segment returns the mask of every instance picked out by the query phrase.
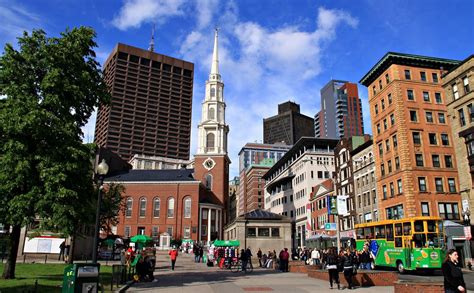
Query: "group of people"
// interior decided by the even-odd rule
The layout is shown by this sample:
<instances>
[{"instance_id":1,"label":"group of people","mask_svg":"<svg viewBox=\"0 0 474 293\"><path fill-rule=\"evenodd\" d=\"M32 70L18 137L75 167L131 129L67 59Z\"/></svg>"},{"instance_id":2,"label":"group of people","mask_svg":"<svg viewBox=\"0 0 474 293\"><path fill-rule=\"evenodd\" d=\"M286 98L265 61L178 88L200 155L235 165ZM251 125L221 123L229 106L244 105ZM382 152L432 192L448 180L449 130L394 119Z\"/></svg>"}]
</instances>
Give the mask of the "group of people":
<instances>
[{"instance_id":1,"label":"group of people","mask_svg":"<svg viewBox=\"0 0 474 293\"><path fill-rule=\"evenodd\" d=\"M268 254L262 253L260 247L257 253L257 257L259 261L259 266L262 268L271 268L275 269L277 264L277 255L275 250L271 251L269 249Z\"/></svg>"}]
</instances>

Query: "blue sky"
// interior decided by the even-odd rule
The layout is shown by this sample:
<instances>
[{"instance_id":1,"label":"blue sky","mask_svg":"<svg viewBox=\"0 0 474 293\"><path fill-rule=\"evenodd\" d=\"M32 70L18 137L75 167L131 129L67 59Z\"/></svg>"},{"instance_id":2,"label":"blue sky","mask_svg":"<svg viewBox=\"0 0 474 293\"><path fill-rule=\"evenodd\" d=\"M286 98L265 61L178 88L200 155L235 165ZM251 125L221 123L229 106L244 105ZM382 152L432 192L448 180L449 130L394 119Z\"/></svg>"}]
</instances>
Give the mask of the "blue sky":
<instances>
[{"instance_id":1,"label":"blue sky","mask_svg":"<svg viewBox=\"0 0 474 293\"><path fill-rule=\"evenodd\" d=\"M97 32L97 54L99 62L103 62L116 44L120 42L143 48L148 48L152 23L156 23L155 51L192 62L195 66L193 108L192 155L196 150L197 130L204 93L204 85L209 73L212 50L213 27L220 26L220 69L225 85L224 95L227 105L226 116L230 127L229 142L229 154L232 161L231 176L237 175L238 165L237 153L246 142L262 141L263 137L263 118L276 115L277 104L289 100L299 103L304 114L312 116L319 110L320 88L332 78L356 82L388 51L416 54L462 60L474 52L474 1L405 0L401 1L362 0L358 1L340 0L315 1L303 0L244 0L240 1L210 0L139 0L105 1L83 0L18 1L0 0L0 43L15 42L15 37L34 28L43 28L50 36L56 36L67 27L85 25L93 27ZM359 84L359 92L362 99L366 132L371 133L366 88ZM93 139L95 115L84 129L86 142Z\"/></svg>"}]
</instances>

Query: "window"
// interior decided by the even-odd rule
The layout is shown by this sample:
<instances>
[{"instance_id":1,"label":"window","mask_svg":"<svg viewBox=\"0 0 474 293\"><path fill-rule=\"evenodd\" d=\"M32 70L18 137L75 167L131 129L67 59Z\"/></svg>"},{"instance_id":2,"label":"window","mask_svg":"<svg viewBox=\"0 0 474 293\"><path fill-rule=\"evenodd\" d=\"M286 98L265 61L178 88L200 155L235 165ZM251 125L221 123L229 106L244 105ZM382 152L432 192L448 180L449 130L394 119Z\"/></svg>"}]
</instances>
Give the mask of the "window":
<instances>
[{"instance_id":1,"label":"window","mask_svg":"<svg viewBox=\"0 0 474 293\"><path fill-rule=\"evenodd\" d=\"M398 179L397 181L398 191L399 194L402 194L403 192L402 179Z\"/></svg>"},{"instance_id":2,"label":"window","mask_svg":"<svg viewBox=\"0 0 474 293\"><path fill-rule=\"evenodd\" d=\"M418 183L419 191L422 192L427 192L426 180L425 177L418 177Z\"/></svg>"},{"instance_id":3,"label":"window","mask_svg":"<svg viewBox=\"0 0 474 293\"><path fill-rule=\"evenodd\" d=\"M385 174L385 168L383 162L381 165L381 176L384 176Z\"/></svg>"},{"instance_id":4,"label":"window","mask_svg":"<svg viewBox=\"0 0 474 293\"><path fill-rule=\"evenodd\" d=\"M394 197L395 194L394 185L391 181L390 186L390 196L393 197Z\"/></svg>"},{"instance_id":5,"label":"window","mask_svg":"<svg viewBox=\"0 0 474 293\"><path fill-rule=\"evenodd\" d=\"M420 132L413 132L412 135L413 139L413 143L417 145L421 144L421 139Z\"/></svg>"},{"instance_id":6,"label":"window","mask_svg":"<svg viewBox=\"0 0 474 293\"><path fill-rule=\"evenodd\" d=\"M432 155L432 161L433 167L435 167L439 168L440 166L440 160L439 155Z\"/></svg>"},{"instance_id":7,"label":"window","mask_svg":"<svg viewBox=\"0 0 474 293\"><path fill-rule=\"evenodd\" d=\"M373 89L373 94L375 97L376 93L376 87L374 84Z\"/></svg>"},{"instance_id":8,"label":"window","mask_svg":"<svg viewBox=\"0 0 474 293\"><path fill-rule=\"evenodd\" d=\"M153 217L157 218L160 217L160 200L159 198L155 198L154 200L153 207Z\"/></svg>"},{"instance_id":9,"label":"window","mask_svg":"<svg viewBox=\"0 0 474 293\"><path fill-rule=\"evenodd\" d=\"M388 98L387 96L388 100L389 105L392 104L392 98L391 94L388 94Z\"/></svg>"},{"instance_id":10,"label":"window","mask_svg":"<svg viewBox=\"0 0 474 293\"><path fill-rule=\"evenodd\" d=\"M452 87L452 91L454 99L455 100L457 100L459 97L458 89L457 84L453 84Z\"/></svg>"},{"instance_id":11,"label":"window","mask_svg":"<svg viewBox=\"0 0 474 293\"><path fill-rule=\"evenodd\" d=\"M387 152L390 151L390 142L388 139L385 141L386 145L386 150Z\"/></svg>"},{"instance_id":12,"label":"window","mask_svg":"<svg viewBox=\"0 0 474 293\"><path fill-rule=\"evenodd\" d=\"M271 237L280 237L280 228L271 228Z\"/></svg>"},{"instance_id":13,"label":"window","mask_svg":"<svg viewBox=\"0 0 474 293\"><path fill-rule=\"evenodd\" d=\"M376 129L377 127L377 134L380 134L381 131L380 124L377 124Z\"/></svg>"},{"instance_id":14,"label":"window","mask_svg":"<svg viewBox=\"0 0 474 293\"><path fill-rule=\"evenodd\" d=\"M395 124L395 120L393 112L390 116L391 126L393 126Z\"/></svg>"},{"instance_id":15,"label":"window","mask_svg":"<svg viewBox=\"0 0 474 293\"><path fill-rule=\"evenodd\" d=\"M414 95L413 90L407 90L407 99L411 101L415 100L414 99Z\"/></svg>"},{"instance_id":16,"label":"window","mask_svg":"<svg viewBox=\"0 0 474 293\"><path fill-rule=\"evenodd\" d=\"M406 70L404 71L405 75L405 79L407 80L411 80L411 75L410 70Z\"/></svg>"},{"instance_id":17,"label":"window","mask_svg":"<svg viewBox=\"0 0 474 293\"><path fill-rule=\"evenodd\" d=\"M191 218L191 199L192 198L188 197L184 200L184 217L187 218Z\"/></svg>"},{"instance_id":18,"label":"window","mask_svg":"<svg viewBox=\"0 0 474 293\"><path fill-rule=\"evenodd\" d=\"M458 112L459 116L459 120L460 126L465 126L466 124L464 113L463 109L459 109Z\"/></svg>"},{"instance_id":19,"label":"window","mask_svg":"<svg viewBox=\"0 0 474 293\"><path fill-rule=\"evenodd\" d=\"M415 122L417 122L418 121L417 116L417 112L413 110L410 110L410 121Z\"/></svg>"},{"instance_id":20,"label":"window","mask_svg":"<svg viewBox=\"0 0 474 293\"><path fill-rule=\"evenodd\" d=\"M400 169L400 164L399 157L395 157L395 169L398 170Z\"/></svg>"},{"instance_id":21,"label":"window","mask_svg":"<svg viewBox=\"0 0 474 293\"><path fill-rule=\"evenodd\" d=\"M146 198L141 198L140 201L139 213L139 217L145 217L146 211Z\"/></svg>"},{"instance_id":22,"label":"window","mask_svg":"<svg viewBox=\"0 0 474 293\"><path fill-rule=\"evenodd\" d=\"M170 235L172 239L174 238L173 235L173 228L174 227L171 226L167 227L167 231L168 235Z\"/></svg>"},{"instance_id":23,"label":"window","mask_svg":"<svg viewBox=\"0 0 474 293\"><path fill-rule=\"evenodd\" d=\"M387 121L386 119L383 120L384 130L387 130L388 126Z\"/></svg>"},{"instance_id":24,"label":"window","mask_svg":"<svg viewBox=\"0 0 474 293\"><path fill-rule=\"evenodd\" d=\"M387 162L388 169L388 173L391 173L392 171L392 162L393 161L389 160Z\"/></svg>"},{"instance_id":25,"label":"window","mask_svg":"<svg viewBox=\"0 0 474 293\"><path fill-rule=\"evenodd\" d=\"M468 77L467 76L463 78L464 93L466 94L470 92L469 81Z\"/></svg>"},{"instance_id":26,"label":"window","mask_svg":"<svg viewBox=\"0 0 474 293\"><path fill-rule=\"evenodd\" d=\"M441 104L442 102L441 93L436 92L435 95L435 101L437 104Z\"/></svg>"},{"instance_id":27,"label":"window","mask_svg":"<svg viewBox=\"0 0 474 293\"><path fill-rule=\"evenodd\" d=\"M388 84L390 82L390 78L388 73L386 74L385 75L386 84Z\"/></svg>"},{"instance_id":28,"label":"window","mask_svg":"<svg viewBox=\"0 0 474 293\"><path fill-rule=\"evenodd\" d=\"M436 192L444 192L443 183L443 182L442 178L435 178L435 186Z\"/></svg>"},{"instance_id":29,"label":"window","mask_svg":"<svg viewBox=\"0 0 474 293\"><path fill-rule=\"evenodd\" d=\"M421 204L421 208L422 216L428 216L430 215L429 210L429 203L423 202Z\"/></svg>"},{"instance_id":30,"label":"window","mask_svg":"<svg viewBox=\"0 0 474 293\"><path fill-rule=\"evenodd\" d=\"M213 87L211 87L210 91L210 95L211 97L215 97L215 95L216 89Z\"/></svg>"},{"instance_id":31,"label":"window","mask_svg":"<svg viewBox=\"0 0 474 293\"><path fill-rule=\"evenodd\" d=\"M206 174L205 179L205 185L208 190L211 190L212 188L212 175L210 174Z\"/></svg>"},{"instance_id":32,"label":"window","mask_svg":"<svg viewBox=\"0 0 474 293\"><path fill-rule=\"evenodd\" d=\"M185 239L189 239L191 236L191 234L190 227L184 227L184 237Z\"/></svg>"},{"instance_id":33,"label":"window","mask_svg":"<svg viewBox=\"0 0 474 293\"><path fill-rule=\"evenodd\" d=\"M456 189L455 180L454 178L448 178L448 184L449 192L452 193L456 193Z\"/></svg>"},{"instance_id":34,"label":"window","mask_svg":"<svg viewBox=\"0 0 474 293\"><path fill-rule=\"evenodd\" d=\"M436 133L429 133L429 143L432 145L437 145L437 140Z\"/></svg>"},{"instance_id":35,"label":"window","mask_svg":"<svg viewBox=\"0 0 474 293\"><path fill-rule=\"evenodd\" d=\"M468 104L467 107L468 111L469 119L470 122L474 122L474 108L472 104Z\"/></svg>"},{"instance_id":36,"label":"window","mask_svg":"<svg viewBox=\"0 0 474 293\"><path fill-rule=\"evenodd\" d=\"M170 198L169 197L168 202L167 217L169 218L173 218L174 216L174 208L175 202L174 198Z\"/></svg>"},{"instance_id":37,"label":"window","mask_svg":"<svg viewBox=\"0 0 474 293\"><path fill-rule=\"evenodd\" d=\"M445 124L446 122L445 118L445 114L443 113L438 113L438 122L441 124Z\"/></svg>"},{"instance_id":38,"label":"window","mask_svg":"<svg viewBox=\"0 0 474 293\"><path fill-rule=\"evenodd\" d=\"M128 197L130 198L127 198L126 203L126 213L125 211L126 217L131 217L132 215L132 208L133 202L132 198Z\"/></svg>"},{"instance_id":39,"label":"window","mask_svg":"<svg viewBox=\"0 0 474 293\"><path fill-rule=\"evenodd\" d=\"M423 92L423 99L425 102L429 102L430 101L429 92Z\"/></svg>"},{"instance_id":40,"label":"window","mask_svg":"<svg viewBox=\"0 0 474 293\"><path fill-rule=\"evenodd\" d=\"M379 155L382 156L383 154L383 147L382 143L379 143L378 145L379 151Z\"/></svg>"},{"instance_id":41,"label":"window","mask_svg":"<svg viewBox=\"0 0 474 293\"><path fill-rule=\"evenodd\" d=\"M420 72L420 77L421 81L426 81L426 72Z\"/></svg>"},{"instance_id":42,"label":"window","mask_svg":"<svg viewBox=\"0 0 474 293\"><path fill-rule=\"evenodd\" d=\"M248 227L247 230L247 237L256 237L257 233L256 235L256 228L252 227Z\"/></svg>"},{"instance_id":43,"label":"window","mask_svg":"<svg viewBox=\"0 0 474 293\"><path fill-rule=\"evenodd\" d=\"M425 112L426 117L426 121L429 123L433 123L433 117L432 112Z\"/></svg>"},{"instance_id":44,"label":"window","mask_svg":"<svg viewBox=\"0 0 474 293\"><path fill-rule=\"evenodd\" d=\"M377 103L374 107L375 114L377 115L378 113L378 107Z\"/></svg>"},{"instance_id":45,"label":"window","mask_svg":"<svg viewBox=\"0 0 474 293\"><path fill-rule=\"evenodd\" d=\"M438 77L437 73L432 73L432 77L433 83L438 83Z\"/></svg>"},{"instance_id":46,"label":"window","mask_svg":"<svg viewBox=\"0 0 474 293\"><path fill-rule=\"evenodd\" d=\"M445 162L445 167L448 168L453 168L453 163L451 155L446 155L444 156Z\"/></svg>"},{"instance_id":47,"label":"window","mask_svg":"<svg viewBox=\"0 0 474 293\"><path fill-rule=\"evenodd\" d=\"M383 185L383 199L387 199L387 186L385 185Z\"/></svg>"},{"instance_id":48,"label":"window","mask_svg":"<svg viewBox=\"0 0 474 293\"><path fill-rule=\"evenodd\" d=\"M208 119L211 120L215 119L215 112L214 108L209 108L208 113Z\"/></svg>"},{"instance_id":49,"label":"window","mask_svg":"<svg viewBox=\"0 0 474 293\"><path fill-rule=\"evenodd\" d=\"M379 89L382 89L382 80L379 80Z\"/></svg>"},{"instance_id":50,"label":"window","mask_svg":"<svg viewBox=\"0 0 474 293\"><path fill-rule=\"evenodd\" d=\"M459 213L458 204L456 203L439 203L438 205L439 213L440 217L446 220L459 220Z\"/></svg>"},{"instance_id":51,"label":"window","mask_svg":"<svg viewBox=\"0 0 474 293\"><path fill-rule=\"evenodd\" d=\"M385 108L385 101L383 98L381 101L381 107L383 111Z\"/></svg>"},{"instance_id":52,"label":"window","mask_svg":"<svg viewBox=\"0 0 474 293\"><path fill-rule=\"evenodd\" d=\"M212 133L208 133L206 136L206 143L207 151L214 151L215 143L215 135Z\"/></svg>"},{"instance_id":53,"label":"window","mask_svg":"<svg viewBox=\"0 0 474 293\"><path fill-rule=\"evenodd\" d=\"M124 236L126 237L130 237L131 227L129 226L125 226L124 232Z\"/></svg>"},{"instance_id":54,"label":"window","mask_svg":"<svg viewBox=\"0 0 474 293\"><path fill-rule=\"evenodd\" d=\"M421 154L415 154L416 163L416 167L417 166L423 167L424 166L423 159L423 155Z\"/></svg>"},{"instance_id":55,"label":"window","mask_svg":"<svg viewBox=\"0 0 474 293\"><path fill-rule=\"evenodd\" d=\"M395 134L392 138L393 142L393 146L395 150L396 148L397 150L398 144L397 136Z\"/></svg>"},{"instance_id":56,"label":"window","mask_svg":"<svg viewBox=\"0 0 474 293\"><path fill-rule=\"evenodd\" d=\"M270 235L270 229L268 228L260 228L262 227L258 228L258 236L261 237L269 237Z\"/></svg>"},{"instance_id":57,"label":"window","mask_svg":"<svg viewBox=\"0 0 474 293\"><path fill-rule=\"evenodd\" d=\"M442 132L441 137L441 141L443 146L449 146L449 139L448 134L443 134Z\"/></svg>"}]
</instances>

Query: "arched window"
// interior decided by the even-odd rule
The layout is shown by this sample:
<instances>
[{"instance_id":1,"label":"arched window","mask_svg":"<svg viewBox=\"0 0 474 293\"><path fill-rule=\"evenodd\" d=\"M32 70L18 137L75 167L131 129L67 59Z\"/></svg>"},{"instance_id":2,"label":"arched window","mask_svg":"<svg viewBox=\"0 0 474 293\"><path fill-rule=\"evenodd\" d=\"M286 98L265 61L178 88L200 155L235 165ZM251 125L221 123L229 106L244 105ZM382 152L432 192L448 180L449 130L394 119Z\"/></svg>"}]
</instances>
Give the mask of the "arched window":
<instances>
[{"instance_id":1,"label":"arched window","mask_svg":"<svg viewBox=\"0 0 474 293\"><path fill-rule=\"evenodd\" d=\"M215 141L215 135L212 133L208 133L206 137L206 141L207 151L214 151Z\"/></svg>"},{"instance_id":2,"label":"arched window","mask_svg":"<svg viewBox=\"0 0 474 293\"><path fill-rule=\"evenodd\" d=\"M139 208L139 217L145 217L146 211L146 206L147 202L146 198L142 197L141 199L140 197Z\"/></svg>"},{"instance_id":3,"label":"arched window","mask_svg":"<svg viewBox=\"0 0 474 293\"><path fill-rule=\"evenodd\" d=\"M191 218L191 199L192 198L188 197L184 199L184 218Z\"/></svg>"},{"instance_id":4,"label":"arched window","mask_svg":"<svg viewBox=\"0 0 474 293\"><path fill-rule=\"evenodd\" d=\"M216 90L213 86L212 88L211 86L210 93L211 98L214 98L216 94Z\"/></svg>"},{"instance_id":5,"label":"arched window","mask_svg":"<svg viewBox=\"0 0 474 293\"><path fill-rule=\"evenodd\" d=\"M212 176L211 174L207 174L205 177L205 185L207 189L212 189Z\"/></svg>"},{"instance_id":6,"label":"arched window","mask_svg":"<svg viewBox=\"0 0 474 293\"><path fill-rule=\"evenodd\" d=\"M128 197L126 201L126 211L125 213L126 217L131 217L132 215L132 209L133 201L131 197Z\"/></svg>"},{"instance_id":7,"label":"arched window","mask_svg":"<svg viewBox=\"0 0 474 293\"><path fill-rule=\"evenodd\" d=\"M208 119L210 120L215 119L215 109L211 107L209 107L208 115Z\"/></svg>"},{"instance_id":8,"label":"arched window","mask_svg":"<svg viewBox=\"0 0 474 293\"><path fill-rule=\"evenodd\" d=\"M155 198L153 204L153 217L157 218L160 217L160 200L159 198Z\"/></svg>"},{"instance_id":9,"label":"arched window","mask_svg":"<svg viewBox=\"0 0 474 293\"><path fill-rule=\"evenodd\" d=\"M167 216L169 218L173 218L174 216L174 210L175 202L174 197L173 199L172 197L168 199Z\"/></svg>"}]
</instances>

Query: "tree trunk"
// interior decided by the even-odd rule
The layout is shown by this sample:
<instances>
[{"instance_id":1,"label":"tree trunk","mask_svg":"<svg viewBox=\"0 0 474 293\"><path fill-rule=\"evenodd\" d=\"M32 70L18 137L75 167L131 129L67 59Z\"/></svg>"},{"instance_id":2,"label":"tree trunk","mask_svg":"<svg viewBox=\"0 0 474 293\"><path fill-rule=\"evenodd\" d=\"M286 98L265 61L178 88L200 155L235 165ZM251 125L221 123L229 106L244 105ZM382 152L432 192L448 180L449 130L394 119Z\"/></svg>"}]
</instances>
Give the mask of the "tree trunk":
<instances>
[{"instance_id":1,"label":"tree trunk","mask_svg":"<svg viewBox=\"0 0 474 293\"><path fill-rule=\"evenodd\" d=\"M76 236L76 232L75 232L71 235L70 242L70 247L68 253L68 264L73 264L74 260L74 252Z\"/></svg>"},{"instance_id":2,"label":"tree trunk","mask_svg":"<svg viewBox=\"0 0 474 293\"><path fill-rule=\"evenodd\" d=\"M8 258L6 264L5 264L3 273L2 278L5 279L14 279L15 277L15 273L16 263L18 251L20 237L21 227L20 225L14 225L12 229L12 231L10 235L10 247Z\"/></svg>"}]
</instances>

